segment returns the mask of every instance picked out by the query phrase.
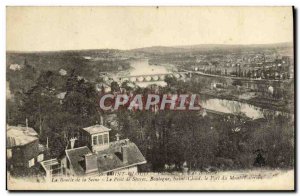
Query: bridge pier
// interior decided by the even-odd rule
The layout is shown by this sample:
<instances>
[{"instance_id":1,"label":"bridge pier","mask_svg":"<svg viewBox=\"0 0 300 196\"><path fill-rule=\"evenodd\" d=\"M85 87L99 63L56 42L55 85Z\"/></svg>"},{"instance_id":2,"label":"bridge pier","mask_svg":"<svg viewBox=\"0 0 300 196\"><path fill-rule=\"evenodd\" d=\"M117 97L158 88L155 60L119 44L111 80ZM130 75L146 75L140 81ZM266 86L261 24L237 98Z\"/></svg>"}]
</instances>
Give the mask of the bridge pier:
<instances>
[{"instance_id":1,"label":"bridge pier","mask_svg":"<svg viewBox=\"0 0 300 196\"><path fill-rule=\"evenodd\" d=\"M142 82L147 81L145 82L156 81L162 81L164 80L166 76L173 77L179 79L179 78L183 78L187 75L189 75L190 78L191 76L192 72L177 72L173 73L159 74L150 75L144 74L146 75L129 76L123 77L118 77L119 81L123 82L125 81L138 82Z\"/></svg>"}]
</instances>

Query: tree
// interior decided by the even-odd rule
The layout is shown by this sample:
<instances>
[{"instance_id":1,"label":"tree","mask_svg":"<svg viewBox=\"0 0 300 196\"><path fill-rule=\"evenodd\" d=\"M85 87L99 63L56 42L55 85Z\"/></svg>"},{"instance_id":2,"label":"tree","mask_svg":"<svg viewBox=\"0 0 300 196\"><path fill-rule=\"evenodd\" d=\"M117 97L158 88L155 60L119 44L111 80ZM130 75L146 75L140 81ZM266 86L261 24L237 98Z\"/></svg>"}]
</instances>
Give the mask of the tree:
<instances>
[{"instance_id":1,"label":"tree","mask_svg":"<svg viewBox=\"0 0 300 196\"><path fill-rule=\"evenodd\" d=\"M65 115L66 119L66 123L70 123L69 124L66 130L72 131L72 129L79 129L80 127L89 126L95 123L100 119L98 115L99 115L98 109L100 109L98 105L99 101L99 98L95 89L94 85L83 79L78 79L73 75L71 75L67 83L67 90L66 95L63 101L63 111L67 113Z\"/></svg>"},{"instance_id":2,"label":"tree","mask_svg":"<svg viewBox=\"0 0 300 196\"><path fill-rule=\"evenodd\" d=\"M164 80L166 82L169 87L174 85L175 83L176 85L177 79L176 78L171 76L167 75Z\"/></svg>"},{"instance_id":3,"label":"tree","mask_svg":"<svg viewBox=\"0 0 300 196\"><path fill-rule=\"evenodd\" d=\"M118 92L120 89L120 87L118 83L114 81L111 83L111 91L114 92Z\"/></svg>"},{"instance_id":4,"label":"tree","mask_svg":"<svg viewBox=\"0 0 300 196\"><path fill-rule=\"evenodd\" d=\"M36 85L34 86L22 96L22 103L19 107L19 110L21 113L20 117L24 119L18 119L23 123L25 118L28 118L30 124L31 124L39 131L40 137L44 137L44 128L46 129L50 127L53 122L53 118L55 115L55 113L59 111L59 101L56 96L56 92L55 88L53 84L54 76L52 72L48 71L49 72L43 72L38 79Z\"/></svg>"}]
</instances>

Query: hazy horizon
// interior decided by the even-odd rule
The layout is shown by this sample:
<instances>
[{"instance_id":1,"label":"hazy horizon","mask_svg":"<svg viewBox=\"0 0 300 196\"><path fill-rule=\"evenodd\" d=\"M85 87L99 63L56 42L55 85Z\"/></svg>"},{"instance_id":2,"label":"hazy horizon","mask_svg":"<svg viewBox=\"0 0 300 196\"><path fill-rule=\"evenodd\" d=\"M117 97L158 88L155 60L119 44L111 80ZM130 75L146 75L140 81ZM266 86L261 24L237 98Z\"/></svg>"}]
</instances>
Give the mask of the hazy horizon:
<instances>
[{"instance_id":1,"label":"hazy horizon","mask_svg":"<svg viewBox=\"0 0 300 196\"><path fill-rule=\"evenodd\" d=\"M79 51L98 50L115 50L126 51L137 50L147 48L152 48L159 47L184 49L191 48L199 46L231 46L235 47L239 46L243 47L252 46L265 46L280 45L291 44L291 47L293 47L293 42L279 42L275 43L257 44L201 44L183 45L172 45L168 46L158 45L148 46L136 48L128 49L110 48L98 48L80 49L74 49L56 50L50 50L46 51L42 50L30 51L12 50L6 50L6 52L25 53L44 52L54 52L73 51Z\"/></svg>"},{"instance_id":2,"label":"hazy horizon","mask_svg":"<svg viewBox=\"0 0 300 196\"><path fill-rule=\"evenodd\" d=\"M252 45L286 43L293 43L293 16L292 7L158 7L160 8L152 7L7 7L7 43L6 47L7 51L18 51L22 52L47 51L88 50L105 49L111 49L128 50L149 47L172 47L198 45Z\"/></svg>"}]
</instances>

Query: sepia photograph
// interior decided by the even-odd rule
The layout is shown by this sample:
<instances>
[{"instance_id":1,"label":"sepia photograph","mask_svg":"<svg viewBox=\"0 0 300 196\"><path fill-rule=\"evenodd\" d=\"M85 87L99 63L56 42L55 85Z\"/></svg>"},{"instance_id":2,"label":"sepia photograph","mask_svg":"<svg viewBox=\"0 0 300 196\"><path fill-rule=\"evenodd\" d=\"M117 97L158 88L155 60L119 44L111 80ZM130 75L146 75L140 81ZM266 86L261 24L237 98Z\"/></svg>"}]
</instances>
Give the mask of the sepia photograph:
<instances>
[{"instance_id":1,"label":"sepia photograph","mask_svg":"<svg viewBox=\"0 0 300 196\"><path fill-rule=\"evenodd\" d=\"M187 6L112 7L90 6L6 6L6 189L10 191L171 191L295 191L295 162L296 158L295 147L295 105L294 10L293 6L251 6L245 7L231 6L221 7Z\"/></svg>"}]
</instances>

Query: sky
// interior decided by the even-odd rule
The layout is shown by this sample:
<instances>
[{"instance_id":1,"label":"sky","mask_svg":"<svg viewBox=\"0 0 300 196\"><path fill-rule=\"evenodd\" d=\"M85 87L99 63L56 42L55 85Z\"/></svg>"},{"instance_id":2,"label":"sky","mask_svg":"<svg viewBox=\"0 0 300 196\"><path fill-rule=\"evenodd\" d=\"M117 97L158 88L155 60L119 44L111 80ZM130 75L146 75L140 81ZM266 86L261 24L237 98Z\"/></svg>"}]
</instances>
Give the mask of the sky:
<instances>
[{"instance_id":1,"label":"sky","mask_svg":"<svg viewBox=\"0 0 300 196\"><path fill-rule=\"evenodd\" d=\"M9 51L48 51L63 50L96 49L108 48L115 49L129 49L153 46L172 46L206 44L264 44L286 42L293 42L293 20L291 7L146 7L35 7L7 7L6 12L6 49Z\"/></svg>"}]
</instances>

